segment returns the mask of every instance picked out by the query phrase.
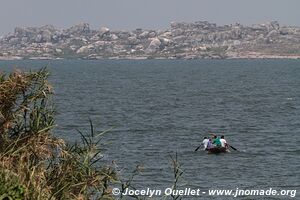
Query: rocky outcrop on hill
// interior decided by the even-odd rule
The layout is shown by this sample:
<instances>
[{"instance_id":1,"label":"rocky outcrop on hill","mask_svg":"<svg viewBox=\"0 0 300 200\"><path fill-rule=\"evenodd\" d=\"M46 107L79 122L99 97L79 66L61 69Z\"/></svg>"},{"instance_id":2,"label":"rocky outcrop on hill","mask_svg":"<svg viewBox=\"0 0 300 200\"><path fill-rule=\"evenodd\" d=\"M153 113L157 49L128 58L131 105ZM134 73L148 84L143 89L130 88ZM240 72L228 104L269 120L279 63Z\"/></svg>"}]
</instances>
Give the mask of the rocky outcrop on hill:
<instances>
[{"instance_id":1,"label":"rocky outcrop on hill","mask_svg":"<svg viewBox=\"0 0 300 200\"><path fill-rule=\"evenodd\" d=\"M68 58L97 59L138 59L151 58L184 59L211 58L300 58L300 27L280 26L278 22L272 22L264 24L259 24L251 26L244 26L240 24L235 24L219 26L215 24L204 21L199 21L194 23L172 22L169 28L164 30L148 30L138 29L131 31L113 31L106 27L102 27L97 30L92 30L87 22L76 25L64 30L60 30L50 25L39 27L15 28L14 33L6 35L0 38L0 59L45 59Z\"/></svg>"}]
</instances>

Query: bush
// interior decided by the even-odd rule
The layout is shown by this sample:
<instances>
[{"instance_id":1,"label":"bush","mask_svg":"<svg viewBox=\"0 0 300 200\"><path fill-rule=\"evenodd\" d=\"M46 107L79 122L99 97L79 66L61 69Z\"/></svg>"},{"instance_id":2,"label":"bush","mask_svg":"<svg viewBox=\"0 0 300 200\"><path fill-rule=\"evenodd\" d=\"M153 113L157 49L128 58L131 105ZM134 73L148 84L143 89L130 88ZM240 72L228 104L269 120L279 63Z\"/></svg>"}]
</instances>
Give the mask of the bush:
<instances>
[{"instance_id":1,"label":"bush","mask_svg":"<svg viewBox=\"0 0 300 200\"><path fill-rule=\"evenodd\" d=\"M21 184L19 179L17 175L7 170L5 171L1 170L0 173L0 200L11 200L9 199L16 200L21 200L25 199L25 190L26 190L25 186Z\"/></svg>"},{"instance_id":2,"label":"bush","mask_svg":"<svg viewBox=\"0 0 300 200\"><path fill-rule=\"evenodd\" d=\"M91 133L87 134L80 133L83 141L79 144L66 144L64 141L53 136L52 131L55 125L54 116L54 111L51 100L52 92L51 86L47 83L48 72L44 69L39 71L26 73L18 71L14 72L9 75L0 73L0 167L1 171L0 178L0 198L5 199L79 199L102 198L111 198L110 184L118 180L114 169L109 166L101 166L100 159L99 138L103 133L96 133L91 122Z\"/></svg>"}]
</instances>

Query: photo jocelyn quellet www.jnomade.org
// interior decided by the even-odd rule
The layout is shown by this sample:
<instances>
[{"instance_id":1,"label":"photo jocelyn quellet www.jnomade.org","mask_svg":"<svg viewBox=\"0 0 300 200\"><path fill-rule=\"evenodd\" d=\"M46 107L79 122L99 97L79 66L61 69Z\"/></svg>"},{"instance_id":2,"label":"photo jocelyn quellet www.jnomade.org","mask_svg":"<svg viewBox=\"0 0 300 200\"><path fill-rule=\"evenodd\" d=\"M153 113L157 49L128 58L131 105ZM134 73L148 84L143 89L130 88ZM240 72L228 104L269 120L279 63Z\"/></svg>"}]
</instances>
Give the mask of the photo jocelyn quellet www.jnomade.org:
<instances>
[{"instance_id":1,"label":"photo jocelyn quellet www.jnomade.org","mask_svg":"<svg viewBox=\"0 0 300 200\"><path fill-rule=\"evenodd\" d=\"M126 188L124 192L122 194L124 196L137 196L148 197L152 198L162 196L173 196L190 197L225 196L229 197L228 196L236 198L237 197L247 196L256 197L260 197L258 196L264 197L277 196L290 197L294 198L296 195L297 190L281 190L279 191L275 189L270 188L265 190L254 189L250 190L249 189L245 190L237 188L235 189L237 190L214 189L206 191L202 191L199 189L195 189L187 188L181 189L167 188L163 190L159 189L150 189L150 188L139 190ZM117 188L114 188L112 191L113 195L117 196L121 194L121 191Z\"/></svg>"}]
</instances>

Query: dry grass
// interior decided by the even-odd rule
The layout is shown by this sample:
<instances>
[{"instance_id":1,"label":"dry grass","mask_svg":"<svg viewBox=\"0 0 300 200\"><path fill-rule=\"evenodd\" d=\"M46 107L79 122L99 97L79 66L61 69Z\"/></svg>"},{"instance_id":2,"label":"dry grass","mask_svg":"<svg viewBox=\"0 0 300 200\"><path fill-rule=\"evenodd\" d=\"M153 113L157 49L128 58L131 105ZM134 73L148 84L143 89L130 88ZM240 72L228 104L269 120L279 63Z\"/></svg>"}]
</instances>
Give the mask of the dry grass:
<instances>
[{"instance_id":1,"label":"dry grass","mask_svg":"<svg viewBox=\"0 0 300 200\"><path fill-rule=\"evenodd\" d=\"M31 72L27 73L16 71L8 75L0 74L0 189L0 199L88 199L92 198L99 199L111 199L111 193L110 184L118 180L114 169L109 166L102 166L99 164L100 158L99 140L97 140L101 134L95 134L94 129L91 122L91 133L86 135L81 133L82 139L81 145L76 144L72 145L68 144L52 135L52 130L55 124L54 117L54 110L51 101L52 90L47 81L48 73L45 69L35 72Z\"/></svg>"}]
</instances>

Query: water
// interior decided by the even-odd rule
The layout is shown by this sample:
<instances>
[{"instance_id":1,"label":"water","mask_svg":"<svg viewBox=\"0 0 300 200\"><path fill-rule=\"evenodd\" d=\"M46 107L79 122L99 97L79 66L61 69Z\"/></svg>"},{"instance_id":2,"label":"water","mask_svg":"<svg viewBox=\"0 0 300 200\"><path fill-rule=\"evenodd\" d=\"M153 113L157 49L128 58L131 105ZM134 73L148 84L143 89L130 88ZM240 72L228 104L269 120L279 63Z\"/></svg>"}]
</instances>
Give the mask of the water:
<instances>
[{"instance_id":1,"label":"water","mask_svg":"<svg viewBox=\"0 0 300 200\"><path fill-rule=\"evenodd\" d=\"M300 60L200 60L196 61L160 60L130 61L126 60L112 61L89 61L62 60L58 61L0 61L0 70L9 72L12 68L36 69L47 65L51 73L50 80L55 89L55 102L58 112L56 134L71 141L79 138L76 129L88 132L88 119L91 118L99 131L113 128L104 138L104 162L115 160L122 175L126 178L138 164L144 165L144 170L135 182L138 188L154 188L163 189L172 185L173 180L170 157L177 152L184 174L180 182L181 186L203 189L267 189L271 187L277 189L297 189L299 194L300 182L300 134ZM224 134L228 142L240 151L219 155L208 155L203 151L193 152L209 131ZM247 196L240 199L249 199Z\"/></svg>"}]
</instances>

